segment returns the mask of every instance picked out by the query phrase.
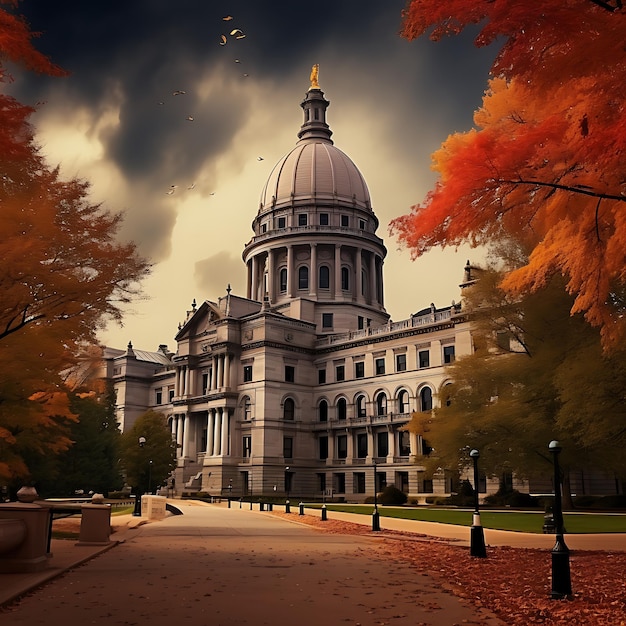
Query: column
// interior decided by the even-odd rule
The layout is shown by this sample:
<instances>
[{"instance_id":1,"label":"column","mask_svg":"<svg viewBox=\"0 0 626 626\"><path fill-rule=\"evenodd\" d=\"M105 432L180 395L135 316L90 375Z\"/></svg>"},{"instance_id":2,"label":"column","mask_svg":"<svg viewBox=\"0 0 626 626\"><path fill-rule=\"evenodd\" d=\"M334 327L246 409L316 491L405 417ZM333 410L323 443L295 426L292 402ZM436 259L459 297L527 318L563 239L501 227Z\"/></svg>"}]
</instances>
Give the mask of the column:
<instances>
[{"instance_id":1,"label":"column","mask_svg":"<svg viewBox=\"0 0 626 626\"><path fill-rule=\"evenodd\" d=\"M372 458L377 456L377 451L375 445L375 440L373 428L367 433L368 447L368 457L372 457Z\"/></svg>"},{"instance_id":2,"label":"column","mask_svg":"<svg viewBox=\"0 0 626 626\"><path fill-rule=\"evenodd\" d=\"M309 293L312 297L316 297L317 293L318 274L317 259L317 244L313 243L310 247L310 286Z\"/></svg>"},{"instance_id":3,"label":"column","mask_svg":"<svg viewBox=\"0 0 626 626\"><path fill-rule=\"evenodd\" d=\"M377 285L376 276L376 264L375 259L376 255L372 252L370 260L370 290L370 303L372 304L376 302L378 298L377 295L377 290L376 283Z\"/></svg>"},{"instance_id":4,"label":"column","mask_svg":"<svg viewBox=\"0 0 626 626\"><path fill-rule=\"evenodd\" d=\"M229 456L230 452L229 447L229 415L227 409L222 409L221 420L222 424L221 429L222 429L221 436L221 456Z\"/></svg>"},{"instance_id":5,"label":"column","mask_svg":"<svg viewBox=\"0 0 626 626\"><path fill-rule=\"evenodd\" d=\"M217 358L217 387L219 388L223 387L223 355L218 355Z\"/></svg>"},{"instance_id":6,"label":"column","mask_svg":"<svg viewBox=\"0 0 626 626\"><path fill-rule=\"evenodd\" d=\"M272 250L269 250L267 259L268 273L268 279L267 292L268 298L270 303L275 301L276 297L275 290L275 256Z\"/></svg>"},{"instance_id":7,"label":"column","mask_svg":"<svg viewBox=\"0 0 626 626\"><path fill-rule=\"evenodd\" d=\"M328 457L326 461L327 465L332 465L335 455L335 437L331 430L328 433Z\"/></svg>"},{"instance_id":8,"label":"column","mask_svg":"<svg viewBox=\"0 0 626 626\"><path fill-rule=\"evenodd\" d=\"M293 246L288 244L287 249L287 293L288 297L293 298L294 269L293 256Z\"/></svg>"},{"instance_id":9,"label":"column","mask_svg":"<svg viewBox=\"0 0 626 626\"><path fill-rule=\"evenodd\" d=\"M217 389L218 383L217 375L217 371L218 357L214 355L213 357L212 378L211 389L213 390Z\"/></svg>"},{"instance_id":10,"label":"column","mask_svg":"<svg viewBox=\"0 0 626 626\"><path fill-rule=\"evenodd\" d=\"M396 442L397 434L391 425L388 429L388 454L387 456L390 463L393 462L393 459L396 455Z\"/></svg>"},{"instance_id":11,"label":"column","mask_svg":"<svg viewBox=\"0 0 626 626\"><path fill-rule=\"evenodd\" d=\"M226 387L230 387L230 355L226 354L225 356L224 354L224 386Z\"/></svg>"},{"instance_id":12,"label":"column","mask_svg":"<svg viewBox=\"0 0 626 626\"><path fill-rule=\"evenodd\" d=\"M409 442L410 444L410 457L414 458L418 456L420 451L418 445L419 447L419 441L417 433L410 432Z\"/></svg>"},{"instance_id":13,"label":"column","mask_svg":"<svg viewBox=\"0 0 626 626\"><path fill-rule=\"evenodd\" d=\"M189 395L191 390L190 387L190 370L189 366L185 366L184 375L184 393L185 395Z\"/></svg>"},{"instance_id":14,"label":"column","mask_svg":"<svg viewBox=\"0 0 626 626\"><path fill-rule=\"evenodd\" d=\"M182 421L180 415L175 415L176 425L176 453L178 459L182 456L183 428Z\"/></svg>"},{"instance_id":15,"label":"column","mask_svg":"<svg viewBox=\"0 0 626 626\"><path fill-rule=\"evenodd\" d=\"M355 294L357 302L362 303L363 301L362 278L362 252L361 248L357 248L355 255L355 271L356 275L355 280Z\"/></svg>"},{"instance_id":16,"label":"column","mask_svg":"<svg viewBox=\"0 0 626 626\"><path fill-rule=\"evenodd\" d=\"M250 262L248 269L248 298L252 300L257 300L256 286L257 264L256 256L253 256Z\"/></svg>"},{"instance_id":17,"label":"column","mask_svg":"<svg viewBox=\"0 0 626 626\"><path fill-rule=\"evenodd\" d=\"M207 443L206 456L213 456L214 446L214 410L210 408L208 412L207 423Z\"/></svg>"},{"instance_id":18,"label":"column","mask_svg":"<svg viewBox=\"0 0 626 626\"><path fill-rule=\"evenodd\" d=\"M222 434L220 430L222 423L218 412L215 416L215 422L213 425L213 456L218 456L222 453L220 447Z\"/></svg>"},{"instance_id":19,"label":"column","mask_svg":"<svg viewBox=\"0 0 626 626\"><path fill-rule=\"evenodd\" d=\"M183 416L183 423L182 450L182 454L183 458L187 458L189 455L189 417L186 412Z\"/></svg>"},{"instance_id":20,"label":"column","mask_svg":"<svg viewBox=\"0 0 626 626\"><path fill-rule=\"evenodd\" d=\"M341 295L341 246L337 244L335 246L335 265L334 296L336 299L340 293Z\"/></svg>"},{"instance_id":21,"label":"column","mask_svg":"<svg viewBox=\"0 0 626 626\"><path fill-rule=\"evenodd\" d=\"M352 463L352 459L354 458L354 444L353 433L350 429L346 429L347 437L347 459L349 463Z\"/></svg>"}]
</instances>

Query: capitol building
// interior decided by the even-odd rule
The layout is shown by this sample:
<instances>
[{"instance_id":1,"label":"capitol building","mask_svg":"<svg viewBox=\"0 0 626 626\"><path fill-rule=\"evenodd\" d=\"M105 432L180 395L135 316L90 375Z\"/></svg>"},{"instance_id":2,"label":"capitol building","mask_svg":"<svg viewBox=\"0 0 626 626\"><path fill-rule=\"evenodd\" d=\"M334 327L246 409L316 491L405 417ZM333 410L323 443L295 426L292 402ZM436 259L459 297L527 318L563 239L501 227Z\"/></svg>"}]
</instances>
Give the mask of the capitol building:
<instances>
[{"instance_id":1,"label":"capitol building","mask_svg":"<svg viewBox=\"0 0 626 626\"><path fill-rule=\"evenodd\" d=\"M427 441L405 429L413 412L427 412L446 401L446 364L473 351L471 328L459 304L437 309L432 303L405 320L392 322L384 304L384 265L386 250L365 180L352 160L334 144L326 116L329 103L314 79L301 104L305 116L294 147L279 160L261 191L258 209L252 220L252 236L242 249L247 273L246 297L228 291L216 301L194 302L175 336L176 346L161 345L155 353L128 345L127 349L105 349L106 374L117 393L117 416L123 430L130 428L138 416L150 408L165 414L177 447L176 492L239 496L284 495L299 498L331 497L359 503L391 483L406 493L410 501L423 502L430 495L450 495L452 478L444 470L428 477L421 462L430 451ZM470 264L458 272L463 285L473 281Z\"/></svg>"}]
</instances>

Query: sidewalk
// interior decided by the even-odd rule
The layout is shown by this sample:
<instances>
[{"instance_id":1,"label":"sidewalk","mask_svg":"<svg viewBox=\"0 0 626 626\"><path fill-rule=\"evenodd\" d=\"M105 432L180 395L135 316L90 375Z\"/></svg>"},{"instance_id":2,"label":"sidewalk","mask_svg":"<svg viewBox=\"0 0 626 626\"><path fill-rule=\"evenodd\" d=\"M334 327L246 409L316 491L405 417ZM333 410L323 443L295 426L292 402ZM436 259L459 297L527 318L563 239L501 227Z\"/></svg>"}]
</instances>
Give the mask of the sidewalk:
<instances>
[{"instance_id":1,"label":"sidewalk","mask_svg":"<svg viewBox=\"0 0 626 626\"><path fill-rule=\"evenodd\" d=\"M93 546L77 545L77 541L69 539L53 539L51 543L51 555L49 567L39 572L0 574L0 607L20 597L133 537L139 527L145 524L159 524L159 522L129 515L112 516L111 544ZM469 547L470 527L398 519L380 516L381 536L387 530L408 532L424 538L440 538ZM523 548L536 548L550 550L554 546L555 536L484 529L486 546L509 546ZM565 540L570 550L626 551L626 534L605 534L565 535ZM371 516L328 511L327 516L329 520L333 519L355 523L371 527ZM189 506L227 507L227 503L212 505L199 502L184 502ZM297 523L299 517L298 507L291 507L292 521ZM307 515L320 515L319 511L308 509ZM264 515L256 507L252 513ZM239 508L238 502L232 502L232 508ZM282 513L283 507L276 507Z\"/></svg>"}]
</instances>

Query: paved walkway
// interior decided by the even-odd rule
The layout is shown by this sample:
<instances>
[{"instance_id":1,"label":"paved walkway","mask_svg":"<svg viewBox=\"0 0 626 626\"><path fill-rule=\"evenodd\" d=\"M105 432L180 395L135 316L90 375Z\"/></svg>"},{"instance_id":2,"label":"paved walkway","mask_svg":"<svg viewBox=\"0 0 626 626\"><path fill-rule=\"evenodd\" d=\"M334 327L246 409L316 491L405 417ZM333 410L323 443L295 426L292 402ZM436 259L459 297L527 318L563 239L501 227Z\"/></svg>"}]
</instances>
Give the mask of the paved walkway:
<instances>
[{"instance_id":1,"label":"paved walkway","mask_svg":"<svg viewBox=\"0 0 626 626\"><path fill-rule=\"evenodd\" d=\"M170 626L181 618L191 625L282 625L317 626L321 623L372 626L384 623L442 626L464 623L495 626L503 623L441 589L433 580L408 565L387 562L378 551L378 535L347 537L322 533L298 522L298 508L293 507L290 521L233 503L232 507L175 502L184 513L155 523L134 516L114 516L116 531L109 546L77 546L73 540L53 540L50 567L42 572L23 574L0 574L0 626L29 626L61 622L72 623ZM380 517L382 536L385 530L401 530L453 540L469 546L469 528ZM484 530L487 545L552 548L555 536ZM569 549L626 550L626 535L565 535ZM371 525L371 517L329 512L327 517Z\"/></svg>"}]
</instances>

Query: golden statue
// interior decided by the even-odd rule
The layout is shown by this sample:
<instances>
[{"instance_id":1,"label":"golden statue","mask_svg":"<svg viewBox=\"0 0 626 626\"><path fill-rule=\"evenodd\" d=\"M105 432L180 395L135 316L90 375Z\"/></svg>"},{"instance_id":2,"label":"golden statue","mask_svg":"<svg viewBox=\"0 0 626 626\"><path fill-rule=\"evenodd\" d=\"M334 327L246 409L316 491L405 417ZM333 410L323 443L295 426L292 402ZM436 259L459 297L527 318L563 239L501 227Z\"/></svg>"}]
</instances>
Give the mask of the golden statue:
<instances>
[{"instance_id":1,"label":"golden statue","mask_svg":"<svg viewBox=\"0 0 626 626\"><path fill-rule=\"evenodd\" d=\"M319 89L318 77L319 71L319 64L314 64L312 68L310 76L311 86L310 84L310 89Z\"/></svg>"}]
</instances>

